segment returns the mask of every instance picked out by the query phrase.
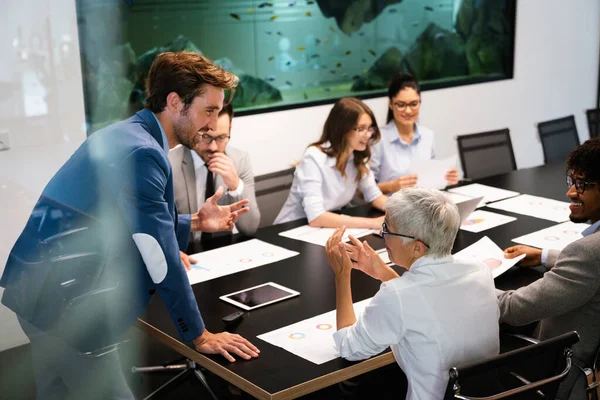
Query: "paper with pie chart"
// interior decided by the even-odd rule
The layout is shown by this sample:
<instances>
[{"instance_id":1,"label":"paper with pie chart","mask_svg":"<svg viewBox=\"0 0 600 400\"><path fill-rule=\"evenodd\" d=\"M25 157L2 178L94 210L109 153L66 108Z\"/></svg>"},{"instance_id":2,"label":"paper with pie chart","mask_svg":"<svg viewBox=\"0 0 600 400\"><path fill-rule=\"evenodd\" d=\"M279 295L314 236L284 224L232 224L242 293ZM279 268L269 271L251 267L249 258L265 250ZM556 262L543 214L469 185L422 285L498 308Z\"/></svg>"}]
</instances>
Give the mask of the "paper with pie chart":
<instances>
[{"instance_id":1,"label":"paper with pie chart","mask_svg":"<svg viewBox=\"0 0 600 400\"><path fill-rule=\"evenodd\" d=\"M191 285L265 265L295 256L300 253L288 250L257 239L253 239L247 241L196 254L189 255L198 262L192 265L192 270L188 272L188 277Z\"/></svg>"},{"instance_id":2,"label":"paper with pie chart","mask_svg":"<svg viewBox=\"0 0 600 400\"><path fill-rule=\"evenodd\" d=\"M273 345L284 349L302 358L319 365L339 357L339 354L335 347L333 336L336 331L336 311L335 310L310 318L258 336L256 337ZM353 304L357 319L372 299L370 298Z\"/></svg>"},{"instance_id":3,"label":"paper with pie chart","mask_svg":"<svg viewBox=\"0 0 600 400\"><path fill-rule=\"evenodd\" d=\"M569 220L570 211L569 207L570 203L541 197L523 194L522 195L487 205L488 207L542 219L558 222L563 222Z\"/></svg>"},{"instance_id":4,"label":"paper with pie chart","mask_svg":"<svg viewBox=\"0 0 600 400\"><path fill-rule=\"evenodd\" d=\"M454 259L458 259L482 262L492 269L493 277L496 278L513 266L525 256L524 254L513 259L505 259L503 250L498 247L492 240L485 236L474 244L462 250L454 255Z\"/></svg>"},{"instance_id":5,"label":"paper with pie chart","mask_svg":"<svg viewBox=\"0 0 600 400\"><path fill-rule=\"evenodd\" d=\"M570 221L516 238L512 239L513 242L543 249L545 248L561 250L574 241L582 238L582 231L589 227L590 225L586 223L574 223Z\"/></svg>"},{"instance_id":6,"label":"paper with pie chart","mask_svg":"<svg viewBox=\"0 0 600 400\"><path fill-rule=\"evenodd\" d=\"M460 228L460 229L471 232L478 233L516 220L517 218L480 210L476 210L468 216Z\"/></svg>"},{"instance_id":7,"label":"paper with pie chart","mask_svg":"<svg viewBox=\"0 0 600 400\"><path fill-rule=\"evenodd\" d=\"M290 230L279 233L280 236L315 244L322 246L326 245L327 241L335 231L335 228L326 228L312 227L308 225L304 225ZM342 241L348 241L348 235L352 235L357 238L373 233L371 229L365 228L360 229L356 228L352 229L346 229Z\"/></svg>"}]
</instances>

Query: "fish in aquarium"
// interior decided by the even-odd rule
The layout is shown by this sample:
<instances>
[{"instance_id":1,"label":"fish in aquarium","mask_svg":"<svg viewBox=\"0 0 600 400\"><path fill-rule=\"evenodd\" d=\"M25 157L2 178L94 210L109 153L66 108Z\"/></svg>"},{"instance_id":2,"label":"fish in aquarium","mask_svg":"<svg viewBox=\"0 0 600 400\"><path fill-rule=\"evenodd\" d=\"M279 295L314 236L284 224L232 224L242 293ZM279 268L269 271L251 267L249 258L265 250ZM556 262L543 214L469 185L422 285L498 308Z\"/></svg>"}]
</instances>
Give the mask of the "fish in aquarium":
<instances>
[{"instance_id":1,"label":"fish in aquarium","mask_svg":"<svg viewBox=\"0 0 600 400\"><path fill-rule=\"evenodd\" d=\"M368 51L372 56L376 56L377 54L374 50L370 49Z\"/></svg>"},{"instance_id":2,"label":"fish in aquarium","mask_svg":"<svg viewBox=\"0 0 600 400\"><path fill-rule=\"evenodd\" d=\"M241 19L239 15L234 13L230 13L229 15L234 19L238 20L239 22Z\"/></svg>"},{"instance_id":3,"label":"fish in aquarium","mask_svg":"<svg viewBox=\"0 0 600 400\"><path fill-rule=\"evenodd\" d=\"M270 17L271 22L272 21L280 17L278 15L274 15Z\"/></svg>"},{"instance_id":4,"label":"fish in aquarium","mask_svg":"<svg viewBox=\"0 0 600 400\"><path fill-rule=\"evenodd\" d=\"M271 7L273 7L273 3L267 2L263 2L258 5L258 8Z\"/></svg>"},{"instance_id":5,"label":"fish in aquarium","mask_svg":"<svg viewBox=\"0 0 600 400\"><path fill-rule=\"evenodd\" d=\"M270 56L269 58L268 56L268 61L273 61L275 58L275 56Z\"/></svg>"},{"instance_id":6,"label":"fish in aquarium","mask_svg":"<svg viewBox=\"0 0 600 400\"><path fill-rule=\"evenodd\" d=\"M306 50L306 47L304 46L298 46L297 49L298 51L302 51Z\"/></svg>"},{"instance_id":7,"label":"fish in aquarium","mask_svg":"<svg viewBox=\"0 0 600 400\"><path fill-rule=\"evenodd\" d=\"M293 1L289 3L288 6L291 7L295 6L296 5L296 1Z\"/></svg>"},{"instance_id":8,"label":"fish in aquarium","mask_svg":"<svg viewBox=\"0 0 600 400\"><path fill-rule=\"evenodd\" d=\"M425 10L433 12L434 10L433 8L429 6L425 6L424 8Z\"/></svg>"},{"instance_id":9,"label":"fish in aquarium","mask_svg":"<svg viewBox=\"0 0 600 400\"><path fill-rule=\"evenodd\" d=\"M254 13L255 9L254 8L250 8L248 11L248 14L250 14Z\"/></svg>"},{"instance_id":10,"label":"fish in aquarium","mask_svg":"<svg viewBox=\"0 0 600 400\"><path fill-rule=\"evenodd\" d=\"M345 52L345 54L346 56L351 55L352 52L349 50Z\"/></svg>"},{"instance_id":11,"label":"fish in aquarium","mask_svg":"<svg viewBox=\"0 0 600 400\"><path fill-rule=\"evenodd\" d=\"M309 11L306 11L305 14L305 16L309 16L309 17L313 14Z\"/></svg>"}]
</instances>

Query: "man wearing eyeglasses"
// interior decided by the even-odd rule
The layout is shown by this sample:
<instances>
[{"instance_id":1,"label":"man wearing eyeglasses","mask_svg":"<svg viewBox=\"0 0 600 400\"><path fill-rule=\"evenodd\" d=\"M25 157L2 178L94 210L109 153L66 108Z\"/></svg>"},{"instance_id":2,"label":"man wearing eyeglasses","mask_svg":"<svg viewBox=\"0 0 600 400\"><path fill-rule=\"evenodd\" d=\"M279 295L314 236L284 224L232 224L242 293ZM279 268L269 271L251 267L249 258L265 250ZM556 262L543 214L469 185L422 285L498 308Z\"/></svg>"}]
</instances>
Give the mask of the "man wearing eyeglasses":
<instances>
[{"instance_id":1,"label":"man wearing eyeglasses","mask_svg":"<svg viewBox=\"0 0 600 400\"><path fill-rule=\"evenodd\" d=\"M220 187L225 188L225 193L218 202L219 206L232 204L242 199L248 199L250 211L239 217L236 223L237 230L245 235L251 235L255 233L260 221L260 212L256 203L254 178L249 155L245 152L229 146L233 109L232 105L228 104L219 113L216 129L203 133L199 142L193 151L183 146L172 150L168 156L173 167L173 173L175 200L179 212L186 213L196 209ZM207 239L210 234L195 232L191 240Z\"/></svg>"},{"instance_id":2,"label":"man wearing eyeglasses","mask_svg":"<svg viewBox=\"0 0 600 400\"><path fill-rule=\"evenodd\" d=\"M543 264L548 269L543 278L527 286L514 291L498 292L498 297L501 314L500 322L505 322L511 325L523 325L536 321L540 321L536 331L539 339L544 340L575 329L580 336L580 341L573 348L573 355L577 365L587 367L591 367L600 344L600 139L590 139L570 153L567 162L567 197L571 200L570 211L570 220L576 223L590 222L590 226L582 232L583 238L572 243L561 251L544 249L542 250L520 245L511 247L505 250L505 256L510 259L526 253L526 257L518 264L525 267ZM578 368L572 368L572 372L561 385L558 399L586 399L584 388L583 375Z\"/></svg>"}]
</instances>

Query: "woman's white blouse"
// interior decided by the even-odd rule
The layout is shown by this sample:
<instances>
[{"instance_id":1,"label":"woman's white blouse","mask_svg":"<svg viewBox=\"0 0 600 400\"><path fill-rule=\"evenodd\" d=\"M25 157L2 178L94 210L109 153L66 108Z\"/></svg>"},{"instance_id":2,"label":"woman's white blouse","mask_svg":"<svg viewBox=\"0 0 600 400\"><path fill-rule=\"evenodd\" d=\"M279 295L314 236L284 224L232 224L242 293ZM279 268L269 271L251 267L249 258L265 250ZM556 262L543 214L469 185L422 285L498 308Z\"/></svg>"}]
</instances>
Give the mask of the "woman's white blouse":
<instances>
[{"instance_id":1,"label":"woman's white blouse","mask_svg":"<svg viewBox=\"0 0 600 400\"><path fill-rule=\"evenodd\" d=\"M329 157L316 146L310 146L305 152L300 163L296 168L290 193L282 209L273 223L278 224L307 217L309 223L325 212L339 209L348 204L355 195L357 188L362 192L367 202L372 202L382 194L375 181L373 174L370 170L359 182L355 182L358 172L354 164L354 157L352 153L345 167L346 178L335 167L336 161L334 157Z\"/></svg>"}]
</instances>

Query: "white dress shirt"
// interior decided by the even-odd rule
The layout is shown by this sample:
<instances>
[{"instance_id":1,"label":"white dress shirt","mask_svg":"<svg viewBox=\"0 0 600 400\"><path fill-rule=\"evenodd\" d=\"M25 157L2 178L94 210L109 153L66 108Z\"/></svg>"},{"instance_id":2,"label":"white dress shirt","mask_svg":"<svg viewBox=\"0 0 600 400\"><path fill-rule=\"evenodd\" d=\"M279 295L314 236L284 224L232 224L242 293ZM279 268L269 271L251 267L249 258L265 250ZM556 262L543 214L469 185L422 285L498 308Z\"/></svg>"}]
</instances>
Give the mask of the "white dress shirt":
<instances>
[{"instance_id":1,"label":"white dress shirt","mask_svg":"<svg viewBox=\"0 0 600 400\"><path fill-rule=\"evenodd\" d=\"M434 136L433 131L425 127L415 124L415 129L413 139L410 144L406 143L401 137L393 120L386 125L380 128L381 136L381 140L372 147L371 168L374 174L376 181L380 183L391 181L408 174L412 158L416 159L427 160L435 158L434 147Z\"/></svg>"},{"instance_id":2,"label":"white dress shirt","mask_svg":"<svg viewBox=\"0 0 600 400\"><path fill-rule=\"evenodd\" d=\"M354 325L340 330L334 334L335 344L341 356L349 360L360 360L379 353L390 345L397 362L408 378L408 400L425 399L442 399L449 379L448 372L450 368L494 356L499 353L499 313L491 269L483 264L454 260L453 256L435 259L426 255L413 263L409 271L398 278L383 283L379 291Z\"/></svg>"},{"instance_id":3,"label":"white dress shirt","mask_svg":"<svg viewBox=\"0 0 600 400\"><path fill-rule=\"evenodd\" d=\"M351 154L345 168L346 178L336 168L336 158L328 156L315 146L310 146L305 152L300 163L296 168L290 193L281 211L273 223L278 224L303 218L307 218L309 222L325 212L340 209L351 201L356 192L357 188L362 192L367 202L372 202L382 194L377 186L372 172L370 170L357 184L356 179L358 172L354 164L354 154Z\"/></svg>"}]
</instances>

